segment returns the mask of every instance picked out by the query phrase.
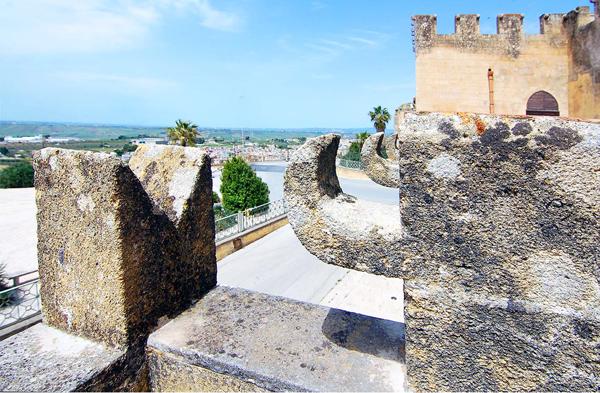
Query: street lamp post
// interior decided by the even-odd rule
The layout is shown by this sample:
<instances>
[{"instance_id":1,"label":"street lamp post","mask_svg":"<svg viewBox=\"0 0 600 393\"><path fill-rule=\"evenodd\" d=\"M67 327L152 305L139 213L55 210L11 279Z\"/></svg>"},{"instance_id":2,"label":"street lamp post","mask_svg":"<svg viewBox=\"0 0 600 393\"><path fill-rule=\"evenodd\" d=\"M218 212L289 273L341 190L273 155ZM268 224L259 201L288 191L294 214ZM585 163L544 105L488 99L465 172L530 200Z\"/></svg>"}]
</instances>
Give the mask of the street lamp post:
<instances>
[{"instance_id":1,"label":"street lamp post","mask_svg":"<svg viewBox=\"0 0 600 393\"><path fill-rule=\"evenodd\" d=\"M242 95L239 96L240 100L240 118L242 133L242 137L241 156L243 160L244 158L244 150L245 146L244 133L243 121L242 110L243 98L245 97Z\"/></svg>"}]
</instances>

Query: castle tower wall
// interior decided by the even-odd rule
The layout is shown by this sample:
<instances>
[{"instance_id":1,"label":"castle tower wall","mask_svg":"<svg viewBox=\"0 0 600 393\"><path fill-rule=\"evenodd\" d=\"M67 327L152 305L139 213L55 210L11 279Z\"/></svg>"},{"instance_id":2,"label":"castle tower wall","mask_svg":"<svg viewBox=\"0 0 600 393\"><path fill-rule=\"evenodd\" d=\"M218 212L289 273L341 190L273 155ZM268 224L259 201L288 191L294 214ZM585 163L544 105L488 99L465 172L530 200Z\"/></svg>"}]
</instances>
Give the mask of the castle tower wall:
<instances>
[{"instance_id":1,"label":"castle tower wall","mask_svg":"<svg viewBox=\"0 0 600 393\"><path fill-rule=\"evenodd\" d=\"M595 6L595 14L590 13L589 7L579 7L567 15L565 26L570 42L570 63L568 79L568 93L571 116L587 118L600 118L600 9L598 0L594 0Z\"/></svg>"},{"instance_id":2,"label":"castle tower wall","mask_svg":"<svg viewBox=\"0 0 600 393\"><path fill-rule=\"evenodd\" d=\"M490 88L487 70L493 70L494 113L525 115L527 100L535 92L543 90L553 95L558 102L561 115L569 115L568 81L569 55L567 36L562 26L562 15L548 15L540 20L541 34L530 35L523 32L523 16L519 14L504 14L497 18L497 34L479 34L479 17L475 15L458 15L455 20L455 34L437 34L437 17L424 15L414 17L414 47L416 55L416 99L417 111L460 111L482 113L490 113Z\"/></svg>"}]
</instances>

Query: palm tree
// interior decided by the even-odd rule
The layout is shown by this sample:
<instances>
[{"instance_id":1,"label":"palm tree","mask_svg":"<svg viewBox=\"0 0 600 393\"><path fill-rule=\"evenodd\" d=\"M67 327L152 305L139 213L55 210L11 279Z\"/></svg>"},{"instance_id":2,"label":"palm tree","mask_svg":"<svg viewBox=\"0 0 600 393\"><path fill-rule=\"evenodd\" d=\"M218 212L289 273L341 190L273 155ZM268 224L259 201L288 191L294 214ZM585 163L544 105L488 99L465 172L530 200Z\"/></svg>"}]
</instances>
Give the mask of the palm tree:
<instances>
[{"instance_id":1,"label":"palm tree","mask_svg":"<svg viewBox=\"0 0 600 393\"><path fill-rule=\"evenodd\" d=\"M385 132L386 124L390 119L390 115L387 108L381 109L383 107L379 106L372 109L374 110L369 112L369 115L374 123L375 129L376 127L377 132Z\"/></svg>"},{"instance_id":2,"label":"palm tree","mask_svg":"<svg viewBox=\"0 0 600 393\"><path fill-rule=\"evenodd\" d=\"M170 141L178 142L182 146L195 146L196 141L198 136L200 135L197 129L198 126L194 124L190 121L183 121L180 119L176 121L176 127L167 127L166 129L169 134Z\"/></svg>"},{"instance_id":3,"label":"palm tree","mask_svg":"<svg viewBox=\"0 0 600 393\"><path fill-rule=\"evenodd\" d=\"M367 131L360 133L356 133L355 135L359 143L359 154L361 150L362 152L362 147L364 143L366 140L370 135Z\"/></svg>"}]
</instances>

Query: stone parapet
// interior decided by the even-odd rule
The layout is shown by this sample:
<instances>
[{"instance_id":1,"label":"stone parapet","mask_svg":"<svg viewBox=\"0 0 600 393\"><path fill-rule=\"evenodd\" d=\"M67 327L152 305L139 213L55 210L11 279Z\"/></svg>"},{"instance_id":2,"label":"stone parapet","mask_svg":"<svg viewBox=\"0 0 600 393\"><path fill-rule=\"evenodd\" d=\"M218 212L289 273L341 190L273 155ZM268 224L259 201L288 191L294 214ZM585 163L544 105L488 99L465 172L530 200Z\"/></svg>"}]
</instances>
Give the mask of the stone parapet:
<instances>
[{"instance_id":1,"label":"stone parapet","mask_svg":"<svg viewBox=\"0 0 600 393\"><path fill-rule=\"evenodd\" d=\"M125 347L143 339L160 317L182 310L216 283L216 268L212 203L212 181L208 156L198 156L197 149L157 146L140 148L132 157L132 166L140 175L141 182L127 165L120 160L107 154L44 148L35 158L35 172L36 200L38 208L38 252L44 322L59 329L111 345Z\"/></svg>"},{"instance_id":2,"label":"stone parapet","mask_svg":"<svg viewBox=\"0 0 600 393\"><path fill-rule=\"evenodd\" d=\"M43 324L39 324L1 342L0 349L0 391L65 391L88 390L84 387L94 386L96 390L116 390L119 386L114 384L116 378L114 374L104 372L125 358L125 351L113 348L79 337L74 336Z\"/></svg>"},{"instance_id":3,"label":"stone parapet","mask_svg":"<svg viewBox=\"0 0 600 393\"><path fill-rule=\"evenodd\" d=\"M401 270L399 255L403 232L399 216L399 207L365 201L344 193L336 176L335 158L340 139L339 135L329 134L321 137L308 139L290 160L284 176L284 196L289 210L288 218L296 235L305 247L322 261L344 267L372 273L392 276Z\"/></svg>"},{"instance_id":4,"label":"stone parapet","mask_svg":"<svg viewBox=\"0 0 600 393\"><path fill-rule=\"evenodd\" d=\"M399 133L402 215L406 231L415 240L403 248L405 269L415 279L406 283L407 363L411 384L416 390L595 390L599 389L596 343L600 333L600 291L597 258L600 252L597 240L600 235L600 189L596 175L600 169L600 125L581 121L544 117L483 116L460 114L408 114Z\"/></svg>"},{"instance_id":5,"label":"stone parapet","mask_svg":"<svg viewBox=\"0 0 600 393\"><path fill-rule=\"evenodd\" d=\"M151 335L148 341L150 383L153 391L263 391L404 391L403 340L403 324L241 289L219 286L208 294L193 307Z\"/></svg>"},{"instance_id":6,"label":"stone parapet","mask_svg":"<svg viewBox=\"0 0 600 393\"><path fill-rule=\"evenodd\" d=\"M400 209L397 241L389 243L386 258L370 258L370 243L379 241L379 234L366 226L361 241L354 241L346 236L334 259L328 243L308 242L304 232L344 235L334 223L339 216L358 225L383 212L364 211L359 214L320 209L320 219L306 214L307 207L327 205L330 196L305 192L303 204L290 204L289 220L306 248L325 262L388 276L405 278L406 359L409 388L419 391L438 390L478 391L483 390L600 390L597 343L600 338L600 279L597 260L600 250L597 240L600 236L600 124L572 119L541 117L435 113L406 113L398 135L400 188ZM335 154L335 136L326 135L307 142L292 158L285 181L304 191L311 183L310 178L327 179L327 166L313 166L311 159ZM286 195L297 201L292 188L287 186ZM296 166L307 169L300 175L295 170Z\"/></svg>"},{"instance_id":7,"label":"stone parapet","mask_svg":"<svg viewBox=\"0 0 600 393\"><path fill-rule=\"evenodd\" d=\"M400 184L400 179L397 161L398 161L398 150L395 144L397 137L396 133L385 139L383 133L375 133L366 139L361 151L361 162L365 172L371 180L386 187L394 188L398 188ZM388 158L383 158L381 154L381 148L386 141L386 152L389 156L396 157L395 160Z\"/></svg>"},{"instance_id":8,"label":"stone parapet","mask_svg":"<svg viewBox=\"0 0 600 393\"><path fill-rule=\"evenodd\" d=\"M145 345L148 335L164 317L172 317L182 311L216 285L216 266L210 159L196 148L145 146L133 153L131 168L119 159L108 154L45 148L34 159L38 230L38 251L43 323L0 342L0 390L111 391L147 390L145 359Z\"/></svg>"}]
</instances>

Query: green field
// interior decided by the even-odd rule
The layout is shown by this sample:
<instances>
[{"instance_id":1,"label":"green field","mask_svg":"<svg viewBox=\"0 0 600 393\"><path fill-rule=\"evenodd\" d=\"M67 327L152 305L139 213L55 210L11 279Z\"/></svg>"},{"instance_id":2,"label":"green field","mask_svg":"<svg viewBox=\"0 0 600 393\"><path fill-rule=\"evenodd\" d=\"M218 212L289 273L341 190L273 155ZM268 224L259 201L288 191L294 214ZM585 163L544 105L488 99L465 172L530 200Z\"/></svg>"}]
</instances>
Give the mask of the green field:
<instances>
[{"instance_id":1,"label":"green field","mask_svg":"<svg viewBox=\"0 0 600 393\"><path fill-rule=\"evenodd\" d=\"M0 137L8 136L19 137L42 135L48 135L58 137L75 137L88 140L106 140L115 139L122 135L129 138L134 138L143 135L153 136L166 135L164 128L142 127L124 127L102 126L63 125L53 124L36 124L28 123L22 124L0 123Z\"/></svg>"},{"instance_id":2,"label":"green field","mask_svg":"<svg viewBox=\"0 0 600 393\"><path fill-rule=\"evenodd\" d=\"M163 137L167 135L164 128L156 127L115 126L105 125L85 125L34 123L0 122L0 137L10 136L15 137L23 137L41 135L48 135L56 137L74 137L86 140L108 141L116 139L120 136L129 139L144 136ZM341 133L351 135L365 130L363 129L334 130L326 129L309 129L305 130L299 129L293 130L252 129L244 131L244 137L249 137L252 142L264 142L275 139L289 139L303 137L312 137L331 132ZM242 131L238 129L214 129L200 128L199 132L204 139L215 138L233 142L242 138Z\"/></svg>"}]
</instances>

